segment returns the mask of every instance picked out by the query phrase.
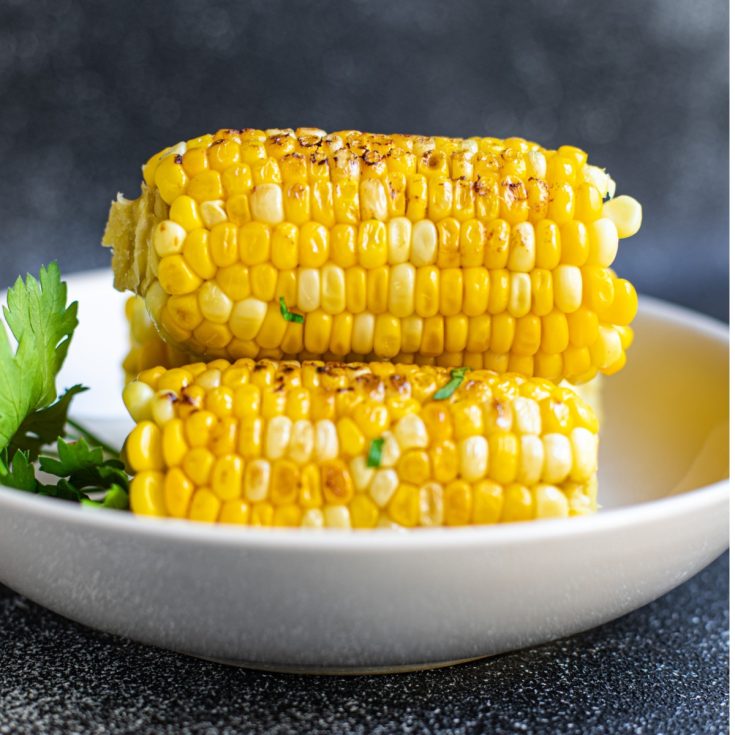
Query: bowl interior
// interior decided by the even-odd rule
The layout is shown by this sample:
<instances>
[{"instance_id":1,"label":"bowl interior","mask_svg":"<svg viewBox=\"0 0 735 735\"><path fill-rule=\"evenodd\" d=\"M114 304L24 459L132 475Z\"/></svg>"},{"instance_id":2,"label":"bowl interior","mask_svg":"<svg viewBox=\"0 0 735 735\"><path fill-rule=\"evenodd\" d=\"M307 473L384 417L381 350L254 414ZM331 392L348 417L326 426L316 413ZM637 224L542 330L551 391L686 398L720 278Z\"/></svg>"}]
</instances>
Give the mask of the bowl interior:
<instances>
[{"instance_id":1,"label":"bowl interior","mask_svg":"<svg viewBox=\"0 0 735 735\"><path fill-rule=\"evenodd\" d=\"M724 327L685 310L645 298L635 324L635 340L625 369L606 380L603 391L603 422L600 463L600 503L608 509L657 499L693 490L727 478L729 473L729 366L727 335Z\"/></svg>"},{"instance_id":2,"label":"bowl interior","mask_svg":"<svg viewBox=\"0 0 735 735\"><path fill-rule=\"evenodd\" d=\"M644 297L634 326L636 335L625 370L605 380L603 395L604 410L600 465L600 501L604 510L658 499L709 485L728 476L728 350L726 329L721 325L687 311ZM123 311L126 296L112 290L111 274L105 270L68 278L70 297L79 301L80 324L59 382L60 387L82 382L92 389L75 400L75 415L112 442L121 443L131 426L121 402L122 373L119 366L129 343Z\"/></svg>"}]
</instances>

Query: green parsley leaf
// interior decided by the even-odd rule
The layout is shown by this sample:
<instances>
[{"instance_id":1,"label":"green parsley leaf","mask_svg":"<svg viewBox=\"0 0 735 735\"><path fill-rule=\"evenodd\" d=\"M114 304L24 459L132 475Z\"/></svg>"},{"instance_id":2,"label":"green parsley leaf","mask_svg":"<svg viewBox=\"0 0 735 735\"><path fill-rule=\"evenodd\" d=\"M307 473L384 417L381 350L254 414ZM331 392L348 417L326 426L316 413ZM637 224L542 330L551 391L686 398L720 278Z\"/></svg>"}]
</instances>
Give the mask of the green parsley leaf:
<instances>
[{"instance_id":1,"label":"green parsley leaf","mask_svg":"<svg viewBox=\"0 0 735 735\"><path fill-rule=\"evenodd\" d=\"M10 447L13 437L34 412L48 407L57 399L56 376L65 359L73 332L78 323L76 302L66 306L67 291L65 283L61 281L58 265L54 261L46 268L41 268L38 280L29 274L24 282L20 277L8 291L7 304L3 309L5 320L18 346L14 351L4 324L0 324L0 448L9 447L10 460L23 443ZM32 435L36 430L31 430L24 435Z\"/></svg>"},{"instance_id":2,"label":"green parsley leaf","mask_svg":"<svg viewBox=\"0 0 735 735\"><path fill-rule=\"evenodd\" d=\"M288 308L285 301L284 297L280 297L279 301L280 305L280 309L282 317L287 321L299 324L303 324L305 319L303 315L295 312L291 312Z\"/></svg>"},{"instance_id":3,"label":"green parsley leaf","mask_svg":"<svg viewBox=\"0 0 735 735\"><path fill-rule=\"evenodd\" d=\"M382 451L385 440L383 437L379 437L372 440L369 449L367 461L367 466L371 468L376 468L380 466L382 455Z\"/></svg>"},{"instance_id":4,"label":"green parsley leaf","mask_svg":"<svg viewBox=\"0 0 735 735\"><path fill-rule=\"evenodd\" d=\"M82 499L82 504L88 507L97 508L106 508L120 510L127 510L129 506L129 501L128 494L124 489L117 485L113 485L107 492L102 500Z\"/></svg>"},{"instance_id":5,"label":"green parsley leaf","mask_svg":"<svg viewBox=\"0 0 735 735\"><path fill-rule=\"evenodd\" d=\"M450 397L463 382L465 373L470 369L466 367L461 367L463 368L452 369L450 374L451 376L450 380L443 387L436 391L432 398L435 400L444 400Z\"/></svg>"},{"instance_id":6,"label":"green parsley leaf","mask_svg":"<svg viewBox=\"0 0 735 735\"><path fill-rule=\"evenodd\" d=\"M39 491L39 485L36 479L33 465L27 453L22 451L17 452L9 462L8 459L8 452L4 451L0 460L0 481L3 485L17 489L35 493Z\"/></svg>"},{"instance_id":7,"label":"green parsley leaf","mask_svg":"<svg viewBox=\"0 0 735 735\"><path fill-rule=\"evenodd\" d=\"M68 479L71 484L82 491L89 488L102 489L118 486L127 491L128 486L128 477L122 462L112 459L105 461L102 447L90 447L83 438L73 442L68 442L59 437L57 444L58 458L42 456L39 460L40 469L49 474Z\"/></svg>"},{"instance_id":8,"label":"green parsley leaf","mask_svg":"<svg viewBox=\"0 0 735 735\"><path fill-rule=\"evenodd\" d=\"M67 416L73 397L87 389L80 385L73 386L57 399L56 377L66 357L71 339L77 324L77 304L66 305L67 292L56 262L46 268L41 268L38 280L29 274L24 282L20 277L8 292L7 305L3 310L5 325L0 320L0 484L36 494L80 502L93 507L127 509L129 480L118 453ZM37 458L41 471L58 478L55 484L43 484L35 475L34 462ZM58 457L39 456L42 446L57 443ZM70 428L81 436L77 440L66 441ZM105 452L117 458L105 460ZM5 324L16 342L14 346Z\"/></svg>"},{"instance_id":9,"label":"green parsley leaf","mask_svg":"<svg viewBox=\"0 0 735 735\"><path fill-rule=\"evenodd\" d=\"M68 412L72 398L76 395L88 389L80 384L67 389L58 400L48 407L34 411L25 418L11 439L9 446L9 451L11 456L18 450L28 451L31 459L36 459L42 446L50 444L56 441L58 437L64 435Z\"/></svg>"}]
</instances>

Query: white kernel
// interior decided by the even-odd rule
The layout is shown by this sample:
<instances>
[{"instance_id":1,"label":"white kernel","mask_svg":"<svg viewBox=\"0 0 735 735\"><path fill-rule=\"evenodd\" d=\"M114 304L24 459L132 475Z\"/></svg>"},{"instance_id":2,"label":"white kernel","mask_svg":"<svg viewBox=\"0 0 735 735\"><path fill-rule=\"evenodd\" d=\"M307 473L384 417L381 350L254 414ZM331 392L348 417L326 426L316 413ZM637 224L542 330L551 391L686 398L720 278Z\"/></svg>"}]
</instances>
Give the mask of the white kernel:
<instances>
[{"instance_id":1,"label":"white kernel","mask_svg":"<svg viewBox=\"0 0 735 735\"><path fill-rule=\"evenodd\" d=\"M304 313L308 313L314 311L319 308L320 304L321 281L319 269L313 268L301 268L298 272L297 299L297 306L298 310Z\"/></svg>"},{"instance_id":2,"label":"white kernel","mask_svg":"<svg viewBox=\"0 0 735 735\"><path fill-rule=\"evenodd\" d=\"M408 317L414 313L416 270L411 263L402 263L392 267L390 271L388 303L389 312L395 317Z\"/></svg>"},{"instance_id":3,"label":"white kernel","mask_svg":"<svg viewBox=\"0 0 735 735\"><path fill-rule=\"evenodd\" d=\"M357 455L351 460L349 465L350 471L354 486L357 492L364 492L370 484L375 474L375 469L368 466L365 457Z\"/></svg>"},{"instance_id":4,"label":"white kernel","mask_svg":"<svg viewBox=\"0 0 735 735\"><path fill-rule=\"evenodd\" d=\"M387 229L388 239L388 262L393 265L407 262L409 260L411 247L411 221L405 217L397 217L391 219L388 223Z\"/></svg>"},{"instance_id":5,"label":"white kernel","mask_svg":"<svg viewBox=\"0 0 735 735\"><path fill-rule=\"evenodd\" d=\"M553 485L541 484L533 488L533 492L535 504L535 515L537 519L550 518L558 518L567 517L569 513L568 501L564 493L557 487Z\"/></svg>"},{"instance_id":6,"label":"white kernel","mask_svg":"<svg viewBox=\"0 0 735 735\"><path fill-rule=\"evenodd\" d=\"M604 326L600 325L598 337L590 349L590 354L594 365L599 368L604 369L614 364L620 357L623 352L622 345L618 331L614 327Z\"/></svg>"},{"instance_id":7,"label":"white kernel","mask_svg":"<svg viewBox=\"0 0 735 735\"><path fill-rule=\"evenodd\" d=\"M267 498L270 485L271 467L270 463L263 459L254 459L249 462L246 468L243 478L244 494L246 499L251 502L257 502L265 500Z\"/></svg>"},{"instance_id":8,"label":"white kernel","mask_svg":"<svg viewBox=\"0 0 735 735\"><path fill-rule=\"evenodd\" d=\"M586 482L597 470L598 462L597 458L598 448L598 436L583 427L575 427L570 434L573 463L570 479L576 482Z\"/></svg>"},{"instance_id":9,"label":"white kernel","mask_svg":"<svg viewBox=\"0 0 735 735\"><path fill-rule=\"evenodd\" d=\"M417 267L433 264L436 260L437 256L437 233L436 228L433 222L429 220L421 220L413 225L412 231L411 254L411 262Z\"/></svg>"},{"instance_id":10,"label":"white kernel","mask_svg":"<svg viewBox=\"0 0 735 735\"><path fill-rule=\"evenodd\" d=\"M489 453L488 442L484 436L472 436L463 440L460 444L459 450L460 462L460 472L463 479L469 482L474 482L485 477L487 473Z\"/></svg>"},{"instance_id":11,"label":"white kernel","mask_svg":"<svg viewBox=\"0 0 735 735\"><path fill-rule=\"evenodd\" d=\"M175 408L174 404L176 400L176 394L172 391L164 390L158 392L151 403L151 411L153 420L161 427L175 418Z\"/></svg>"},{"instance_id":12,"label":"white kernel","mask_svg":"<svg viewBox=\"0 0 735 735\"><path fill-rule=\"evenodd\" d=\"M209 321L214 323L221 324L227 323L230 318L233 308L233 302L214 281L205 281L201 286L198 292L198 304L203 316Z\"/></svg>"},{"instance_id":13,"label":"white kernel","mask_svg":"<svg viewBox=\"0 0 735 735\"><path fill-rule=\"evenodd\" d=\"M514 272L510 274L510 289L508 305L508 313L515 318L519 318L528 314L531 308L532 298L532 284L530 275L527 273Z\"/></svg>"},{"instance_id":14,"label":"white kernel","mask_svg":"<svg viewBox=\"0 0 735 735\"><path fill-rule=\"evenodd\" d=\"M387 219L388 207L386 191L382 181L376 178L369 178L362 181L360 185L360 201L363 220L371 219L375 219L383 221Z\"/></svg>"},{"instance_id":15,"label":"white kernel","mask_svg":"<svg viewBox=\"0 0 735 735\"><path fill-rule=\"evenodd\" d=\"M541 430L541 421L539 405L535 400L525 397L517 397L513 402L513 414L515 418L515 425L516 431L520 434L540 434Z\"/></svg>"},{"instance_id":16,"label":"white kernel","mask_svg":"<svg viewBox=\"0 0 735 735\"><path fill-rule=\"evenodd\" d=\"M329 505L324 507L324 519L326 528L345 529L351 529L351 520L349 510L346 506L340 505Z\"/></svg>"},{"instance_id":17,"label":"white kernel","mask_svg":"<svg viewBox=\"0 0 735 735\"><path fill-rule=\"evenodd\" d=\"M368 354L373 351L375 326L375 317L372 313L364 312L355 316L354 320L352 338L352 351L357 354L362 355Z\"/></svg>"},{"instance_id":18,"label":"white kernel","mask_svg":"<svg viewBox=\"0 0 735 735\"><path fill-rule=\"evenodd\" d=\"M221 200L211 200L201 203L200 208L200 215L205 226L210 229L217 224L228 220L224 202Z\"/></svg>"},{"instance_id":19,"label":"white kernel","mask_svg":"<svg viewBox=\"0 0 735 735\"><path fill-rule=\"evenodd\" d=\"M184 242L187 235L186 230L179 224L171 220L164 220L155 227L153 235L153 243L155 251L160 257L180 253L183 249Z\"/></svg>"},{"instance_id":20,"label":"white kernel","mask_svg":"<svg viewBox=\"0 0 735 735\"><path fill-rule=\"evenodd\" d=\"M209 390L219 387L221 384L221 380L222 374L220 370L216 369L207 369L195 377L194 383L208 390Z\"/></svg>"},{"instance_id":21,"label":"white kernel","mask_svg":"<svg viewBox=\"0 0 735 735\"><path fill-rule=\"evenodd\" d=\"M540 436L533 434L525 434L520 437L520 454L517 473L517 481L522 484L528 486L534 485L540 481L543 470L544 462L544 446Z\"/></svg>"},{"instance_id":22,"label":"white kernel","mask_svg":"<svg viewBox=\"0 0 735 735\"><path fill-rule=\"evenodd\" d=\"M507 267L510 271L521 272L529 272L535 267L536 255L535 233L533 224L529 222L522 222L513 226L510 238L508 261Z\"/></svg>"},{"instance_id":23,"label":"white kernel","mask_svg":"<svg viewBox=\"0 0 735 735\"><path fill-rule=\"evenodd\" d=\"M248 298L235 304L229 322L230 331L240 340L253 340L257 335L264 321L267 311L267 304L259 299L252 298Z\"/></svg>"},{"instance_id":24,"label":"white kernel","mask_svg":"<svg viewBox=\"0 0 735 735\"><path fill-rule=\"evenodd\" d=\"M428 445L428 434L425 426L422 420L418 415L409 413L404 416L397 422L393 428L393 433L398 444L403 452L415 448L426 448Z\"/></svg>"},{"instance_id":25,"label":"white kernel","mask_svg":"<svg viewBox=\"0 0 735 735\"><path fill-rule=\"evenodd\" d=\"M298 464L306 464L311 458L314 447L314 430L311 422L307 420L299 420L293 423L290 443L288 453L290 458Z\"/></svg>"},{"instance_id":26,"label":"white kernel","mask_svg":"<svg viewBox=\"0 0 735 735\"><path fill-rule=\"evenodd\" d=\"M250 208L253 219L274 225L284 221L284 213L282 191L281 186L276 184L271 183L269 184L262 184L255 186L250 196Z\"/></svg>"},{"instance_id":27,"label":"white kernel","mask_svg":"<svg viewBox=\"0 0 735 735\"><path fill-rule=\"evenodd\" d=\"M335 424L331 421L327 419L322 419L315 424L315 455L317 460L321 461L333 459L338 456L339 444Z\"/></svg>"},{"instance_id":28,"label":"white kernel","mask_svg":"<svg viewBox=\"0 0 735 735\"><path fill-rule=\"evenodd\" d=\"M563 264L558 266L553 273L554 300L558 309L564 313L570 313L579 309L582 303L582 277L580 269L576 266Z\"/></svg>"},{"instance_id":29,"label":"white kernel","mask_svg":"<svg viewBox=\"0 0 735 735\"><path fill-rule=\"evenodd\" d=\"M154 397L154 392L152 388L144 382L135 380L127 384L123 391L123 400L127 410L131 417L135 422L147 421L152 418L151 408L151 404Z\"/></svg>"},{"instance_id":30,"label":"white kernel","mask_svg":"<svg viewBox=\"0 0 735 735\"><path fill-rule=\"evenodd\" d=\"M324 515L321 509L315 508L310 508L303 515L301 525L304 528L320 529L324 527L325 522Z\"/></svg>"},{"instance_id":31,"label":"white kernel","mask_svg":"<svg viewBox=\"0 0 735 735\"><path fill-rule=\"evenodd\" d=\"M434 482L426 484L419 489L419 521L422 526L438 526L442 525L444 515L443 488L439 483Z\"/></svg>"},{"instance_id":32,"label":"white kernel","mask_svg":"<svg viewBox=\"0 0 735 735\"><path fill-rule=\"evenodd\" d=\"M266 431L265 452L266 457L271 460L282 458L285 454L290 442L292 426L291 420L285 416L275 416L268 422L268 426Z\"/></svg>"},{"instance_id":33,"label":"white kernel","mask_svg":"<svg viewBox=\"0 0 735 735\"><path fill-rule=\"evenodd\" d=\"M572 454L570 441L565 435L557 433L551 433L546 435L542 438L544 449L544 465L542 475L543 483L555 484L559 484L565 481L568 477L572 467Z\"/></svg>"},{"instance_id":34,"label":"white kernel","mask_svg":"<svg viewBox=\"0 0 735 735\"><path fill-rule=\"evenodd\" d=\"M606 216L595 221L588 227L589 237L589 254L587 264L595 266L609 267L614 261L617 255L618 247L618 232L615 223Z\"/></svg>"},{"instance_id":35,"label":"white kernel","mask_svg":"<svg viewBox=\"0 0 735 735\"><path fill-rule=\"evenodd\" d=\"M380 467L394 467L400 458L401 454L401 449L395 437L389 432L387 432L382 435L383 441L380 463Z\"/></svg>"},{"instance_id":36,"label":"white kernel","mask_svg":"<svg viewBox=\"0 0 735 735\"><path fill-rule=\"evenodd\" d=\"M375 474L369 486L369 493L371 497L379 507L383 508L389 503L399 484L399 480L396 472L391 469L380 469Z\"/></svg>"},{"instance_id":37,"label":"white kernel","mask_svg":"<svg viewBox=\"0 0 735 735\"><path fill-rule=\"evenodd\" d=\"M642 208L639 202L632 197L625 195L607 201L603 205L603 215L611 219L615 225L620 238L630 237L638 232L642 223Z\"/></svg>"}]
</instances>

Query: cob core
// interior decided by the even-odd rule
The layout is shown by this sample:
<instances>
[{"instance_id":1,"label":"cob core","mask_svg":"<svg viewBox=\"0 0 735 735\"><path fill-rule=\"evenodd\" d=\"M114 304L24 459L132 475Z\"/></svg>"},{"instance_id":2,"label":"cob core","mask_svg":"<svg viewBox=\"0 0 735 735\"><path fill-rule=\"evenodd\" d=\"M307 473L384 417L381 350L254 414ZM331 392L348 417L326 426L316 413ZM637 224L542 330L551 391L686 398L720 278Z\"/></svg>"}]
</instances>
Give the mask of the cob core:
<instances>
[{"instance_id":1,"label":"cob core","mask_svg":"<svg viewBox=\"0 0 735 735\"><path fill-rule=\"evenodd\" d=\"M222 360L166 370L160 366L145 371L125 387L124 400L136 424L126 442L125 453L134 477L129 498L135 513L250 525L361 528L482 524L586 514L596 510L598 422L591 408L572 391L542 379L417 365L272 362L243 359L233 363Z\"/></svg>"},{"instance_id":2,"label":"cob core","mask_svg":"<svg viewBox=\"0 0 735 735\"><path fill-rule=\"evenodd\" d=\"M295 130L223 130L170 147L152 157L143 168L142 196L132 202L120 198L112 205L103 243L112 247L116 287L141 293L157 326L168 342L201 357L376 359L478 368L580 382L622 368L638 303L633 286L610 270L620 238L635 234L641 223L640 205L628 196L603 200L614 193L614 184L603 170L587 164L585 152L566 145L553 152L523 139L449 138L366 134L351 130L332 134L305 128ZM281 299L289 313L304 318L284 319Z\"/></svg>"}]
</instances>

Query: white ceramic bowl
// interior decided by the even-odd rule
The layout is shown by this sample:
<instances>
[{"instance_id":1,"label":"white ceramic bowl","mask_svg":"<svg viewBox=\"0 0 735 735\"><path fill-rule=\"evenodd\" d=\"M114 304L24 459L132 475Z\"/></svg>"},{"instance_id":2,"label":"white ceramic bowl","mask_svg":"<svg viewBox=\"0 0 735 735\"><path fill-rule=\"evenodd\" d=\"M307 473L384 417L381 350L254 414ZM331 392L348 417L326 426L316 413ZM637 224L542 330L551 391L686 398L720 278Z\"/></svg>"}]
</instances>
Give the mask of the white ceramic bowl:
<instances>
[{"instance_id":1,"label":"white ceramic bowl","mask_svg":"<svg viewBox=\"0 0 735 735\"><path fill-rule=\"evenodd\" d=\"M600 493L604 509L593 518L401 533L239 529L176 521L142 519L120 512L82 509L67 503L0 488L0 580L44 606L84 624L151 644L195 655L253 667L295 671L359 673L431 667L533 645L599 625L647 603L692 576L728 547L728 335L725 326L665 303L644 299L635 325L636 338L626 370L606 381ZM117 366L127 343L121 313L123 298L111 291L109 274L96 273L70 279L70 295L80 300L81 325L64 374L67 383L82 381L94 388L79 401L78 415L112 438L127 427L119 397L120 379Z\"/></svg>"}]
</instances>

